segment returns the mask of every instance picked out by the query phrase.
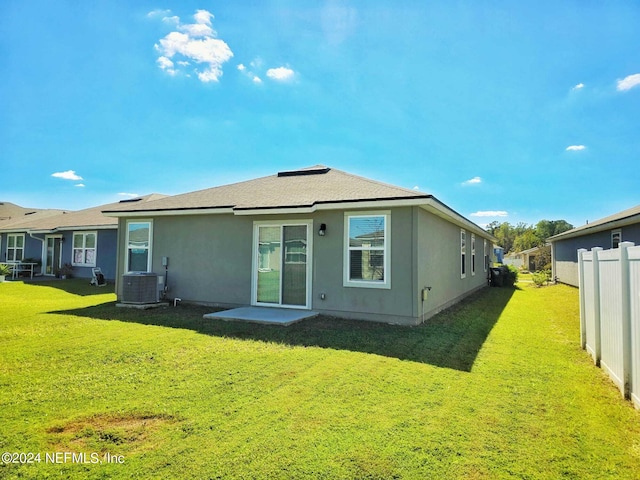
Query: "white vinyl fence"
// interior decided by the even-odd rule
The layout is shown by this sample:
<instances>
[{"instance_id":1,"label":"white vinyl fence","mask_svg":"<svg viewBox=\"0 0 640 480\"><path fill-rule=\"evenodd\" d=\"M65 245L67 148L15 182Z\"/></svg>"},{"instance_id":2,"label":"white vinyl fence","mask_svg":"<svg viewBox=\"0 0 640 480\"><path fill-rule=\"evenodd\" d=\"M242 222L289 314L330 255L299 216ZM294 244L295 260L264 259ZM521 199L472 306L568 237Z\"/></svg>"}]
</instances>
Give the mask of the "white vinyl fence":
<instances>
[{"instance_id":1,"label":"white vinyl fence","mask_svg":"<svg viewBox=\"0 0 640 480\"><path fill-rule=\"evenodd\" d=\"M617 249L605 250L597 246L589 251L582 249L578 251L579 273L581 345L592 357L595 363L605 370L624 396L631 399L636 407L640 409L640 247L631 242L622 242Z\"/></svg>"}]
</instances>

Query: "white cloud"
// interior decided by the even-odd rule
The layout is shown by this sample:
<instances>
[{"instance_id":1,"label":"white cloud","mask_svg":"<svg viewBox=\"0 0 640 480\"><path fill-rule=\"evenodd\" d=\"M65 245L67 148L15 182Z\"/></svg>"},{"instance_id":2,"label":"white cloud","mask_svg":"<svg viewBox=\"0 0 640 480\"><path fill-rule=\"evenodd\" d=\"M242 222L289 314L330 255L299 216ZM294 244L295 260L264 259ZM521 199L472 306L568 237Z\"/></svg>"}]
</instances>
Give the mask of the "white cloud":
<instances>
[{"instance_id":1,"label":"white cloud","mask_svg":"<svg viewBox=\"0 0 640 480\"><path fill-rule=\"evenodd\" d=\"M507 217L509 212L505 211L477 211L479 212L471 213L470 216L475 217Z\"/></svg>"},{"instance_id":2,"label":"white cloud","mask_svg":"<svg viewBox=\"0 0 640 480\"><path fill-rule=\"evenodd\" d=\"M211 23L211 18L212 20L215 16L206 10L201 9L196 11L196 14L194 14L194 18L197 24L205 24L210 25Z\"/></svg>"},{"instance_id":3,"label":"white cloud","mask_svg":"<svg viewBox=\"0 0 640 480\"><path fill-rule=\"evenodd\" d=\"M463 182L462 185L465 186L476 185L482 183L482 181L481 177L477 176Z\"/></svg>"},{"instance_id":4,"label":"white cloud","mask_svg":"<svg viewBox=\"0 0 640 480\"><path fill-rule=\"evenodd\" d=\"M165 71L172 76L176 74L177 72L174 67L174 63L171 60L164 56L162 56L157 59L157 62L160 68Z\"/></svg>"},{"instance_id":5,"label":"white cloud","mask_svg":"<svg viewBox=\"0 0 640 480\"><path fill-rule=\"evenodd\" d=\"M585 85L582 83L580 83L576 85L571 89L574 90L579 90L583 88L584 88Z\"/></svg>"},{"instance_id":6,"label":"white cloud","mask_svg":"<svg viewBox=\"0 0 640 480\"><path fill-rule=\"evenodd\" d=\"M76 183L75 187L85 187L85 184L81 183L77 184Z\"/></svg>"},{"instance_id":7,"label":"white cloud","mask_svg":"<svg viewBox=\"0 0 640 480\"><path fill-rule=\"evenodd\" d=\"M177 64L182 67L188 67L191 61L204 66L203 70L194 69L199 79L203 82L217 82L223 74L222 65L233 57L233 53L227 44L222 40L216 37L216 33L211 27L211 20L215 16L206 10L198 10L194 16L195 23L189 24L181 24L178 18L176 31L172 31L159 41L155 46L161 55L157 60L159 67L170 75L174 75L179 72L172 59L178 57Z\"/></svg>"},{"instance_id":8,"label":"white cloud","mask_svg":"<svg viewBox=\"0 0 640 480\"><path fill-rule=\"evenodd\" d=\"M50 176L57 178L59 178L67 180L73 180L75 181L84 179L81 176L77 175L75 171L71 170L66 171L54 173Z\"/></svg>"},{"instance_id":9,"label":"white cloud","mask_svg":"<svg viewBox=\"0 0 640 480\"><path fill-rule=\"evenodd\" d=\"M246 69L245 65L243 64L239 64L237 67L238 70L241 71L245 71Z\"/></svg>"},{"instance_id":10,"label":"white cloud","mask_svg":"<svg viewBox=\"0 0 640 480\"><path fill-rule=\"evenodd\" d=\"M286 67L279 67L277 68L272 68L267 70L266 75L270 78L277 81L286 81L292 78L294 74L293 70Z\"/></svg>"},{"instance_id":11,"label":"white cloud","mask_svg":"<svg viewBox=\"0 0 640 480\"><path fill-rule=\"evenodd\" d=\"M168 16L172 13L170 9L156 9L147 13L147 17L151 18L164 17Z\"/></svg>"},{"instance_id":12,"label":"white cloud","mask_svg":"<svg viewBox=\"0 0 640 480\"><path fill-rule=\"evenodd\" d=\"M621 80L618 80L617 87L617 91L626 91L639 85L640 85L640 74L636 74L630 75Z\"/></svg>"},{"instance_id":13,"label":"white cloud","mask_svg":"<svg viewBox=\"0 0 640 480\"><path fill-rule=\"evenodd\" d=\"M121 196L133 198L139 197L140 196L136 193L133 193L121 192L117 194L120 196Z\"/></svg>"},{"instance_id":14,"label":"white cloud","mask_svg":"<svg viewBox=\"0 0 640 480\"><path fill-rule=\"evenodd\" d=\"M263 83L260 77L256 76L254 76L252 80L254 83L259 84Z\"/></svg>"},{"instance_id":15,"label":"white cloud","mask_svg":"<svg viewBox=\"0 0 640 480\"><path fill-rule=\"evenodd\" d=\"M586 149L586 146L582 145L573 145L566 147L565 151L581 151Z\"/></svg>"}]
</instances>

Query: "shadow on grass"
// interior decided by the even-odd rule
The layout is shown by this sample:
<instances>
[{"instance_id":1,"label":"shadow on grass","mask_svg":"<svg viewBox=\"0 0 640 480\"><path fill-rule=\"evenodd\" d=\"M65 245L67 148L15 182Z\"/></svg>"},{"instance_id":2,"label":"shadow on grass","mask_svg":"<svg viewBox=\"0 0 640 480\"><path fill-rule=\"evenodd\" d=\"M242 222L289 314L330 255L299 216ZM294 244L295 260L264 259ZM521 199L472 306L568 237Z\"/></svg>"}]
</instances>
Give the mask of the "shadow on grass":
<instances>
[{"instance_id":1,"label":"shadow on grass","mask_svg":"<svg viewBox=\"0 0 640 480\"><path fill-rule=\"evenodd\" d=\"M212 312L213 308L190 305L181 305L177 307L163 307L147 310L116 308L112 302L81 309L51 312L49 313L74 315L103 320L111 320L192 330L202 334L228 338L271 342L294 346L317 347L374 354L469 372L486 339L514 292L513 288L487 288L475 294L419 326L409 327L321 316L296 323L287 327L244 322L215 320L201 318L204 314Z\"/></svg>"},{"instance_id":2,"label":"shadow on grass","mask_svg":"<svg viewBox=\"0 0 640 480\"><path fill-rule=\"evenodd\" d=\"M114 293L114 284L109 282L106 286L99 287L90 285L91 279L89 278L72 278L63 280L58 278L50 277L34 277L34 279L23 279L24 283L29 285L50 287L58 289L74 295L82 296L99 295L103 294Z\"/></svg>"}]
</instances>

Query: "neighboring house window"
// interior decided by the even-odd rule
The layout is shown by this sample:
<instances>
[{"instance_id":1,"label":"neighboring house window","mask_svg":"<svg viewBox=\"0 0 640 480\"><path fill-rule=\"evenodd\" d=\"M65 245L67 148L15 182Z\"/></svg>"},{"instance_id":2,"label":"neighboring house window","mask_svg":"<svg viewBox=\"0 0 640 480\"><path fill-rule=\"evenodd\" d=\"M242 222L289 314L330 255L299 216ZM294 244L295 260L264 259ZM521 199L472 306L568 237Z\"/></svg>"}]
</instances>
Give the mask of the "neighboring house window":
<instances>
[{"instance_id":1,"label":"neighboring house window","mask_svg":"<svg viewBox=\"0 0 640 480\"><path fill-rule=\"evenodd\" d=\"M611 246L613 249L618 248L622 240L621 239L621 231L622 230L618 229L617 230L613 230L611 233Z\"/></svg>"},{"instance_id":2,"label":"neighboring house window","mask_svg":"<svg viewBox=\"0 0 640 480\"><path fill-rule=\"evenodd\" d=\"M24 234L8 234L7 239L7 261L22 261L24 257L24 244L25 238Z\"/></svg>"},{"instance_id":3,"label":"neighboring house window","mask_svg":"<svg viewBox=\"0 0 640 480\"><path fill-rule=\"evenodd\" d=\"M84 232L82 233L74 233L73 238L73 260L72 264L75 266L79 266L96 267L96 256L97 232Z\"/></svg>"},{"instance_id":4,"label":"neighboring house window","mask_svg":"<svg viewBox=\"0 0 640 480\"><path fill-rule=\"evenodd\" d=\"M463 228L460 232L460 245L461 267L461 278L466 278L466 232Z\"/></svg>"},{"instance_id":5,"label":"neighboring house window","mask_svg":"<svg viewBox=\"0 0 640 480\"><path fill-rule=\"evenodd\" d=\"M126 250L126 263L125 267L127 272L147 272L151 271L151 250L152 228L152 222L148 221L129 221L127 225Z\"/></svg>"},{"instance_id":6,"label":"neighboring house window","mask_svg":"<svg viewBox=\"0 0 640 480\"><path fill-rule=\"evenodd\" d=\"M472 275L475 275L475 267L476 257L475 244L476 246L475 239L475 234L471 234L471 246L472 252L471 269Z\"/></svg>"},{"instance_id":7,"label":"neighboring house window","mask_svg":"<svg viewBox=\"0 0 640 480\"><path fill-rule=\"evenodd\" d=\"M390 288L390 212L377 213L345 214L345 234L344 286L350 286L380 288Z\"/></svg>"}]
</instances>

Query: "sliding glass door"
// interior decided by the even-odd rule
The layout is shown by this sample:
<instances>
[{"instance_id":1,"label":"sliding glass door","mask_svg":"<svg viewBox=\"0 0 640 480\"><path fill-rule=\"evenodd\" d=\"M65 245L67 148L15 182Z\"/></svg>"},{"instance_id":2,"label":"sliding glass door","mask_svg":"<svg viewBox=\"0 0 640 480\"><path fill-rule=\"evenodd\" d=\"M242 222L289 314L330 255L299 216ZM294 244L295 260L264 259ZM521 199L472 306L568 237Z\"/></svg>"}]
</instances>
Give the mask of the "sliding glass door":
<instances>
[{"instance_id":1,"label":"sliding glass door","mask_svg":"<svg viewBox=\"0 0 640 480\"><path fill-rule=\"evenodd\" d=\"M302 224L282 224L256 225L255 239L256 249L255 255L254 290L255 303L261 305L284 306L307 308L308 304L310 255L309 234L310 227L308 223Z\"/></svg>"}]
</instances>

